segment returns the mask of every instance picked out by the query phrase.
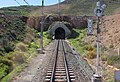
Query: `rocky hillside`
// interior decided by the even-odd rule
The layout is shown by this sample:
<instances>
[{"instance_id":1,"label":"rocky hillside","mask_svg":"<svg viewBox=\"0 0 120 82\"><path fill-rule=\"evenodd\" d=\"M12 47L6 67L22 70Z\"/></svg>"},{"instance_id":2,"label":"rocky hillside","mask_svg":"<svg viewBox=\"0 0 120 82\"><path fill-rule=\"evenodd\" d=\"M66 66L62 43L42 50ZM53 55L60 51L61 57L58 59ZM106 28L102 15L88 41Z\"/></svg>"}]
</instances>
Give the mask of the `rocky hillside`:
<instances>
[{"instance_id":1,"label":"rocky hillside","mask_svg":"<svg viewBox=\"0 0 120 82\"><path fill-rule=\"evenodd\" d=\"M28 18L24 16L15 15L11 15L0 13L0 82L6 82L6 81L10 82L9 79L15 74L19 71L26 65L23 64L27 63L30 58L31 57L36 54L36 50L39 46L39 34L36 29L35 31L34 29L29 27L26 25L27 21ZM44 41L48 43L50 41Z\"/></svg>"},{"instance_id":2,"label":"rocky hillside","mask_svg":"<svg viewBox=\"0 0 120 82\"><path fill-rule=\"evenodd\" d=\"M18 6L14 7L8 7L0 8L0 13L6 14L9 15L18 15L27 16L31 13L30 12L39 8L39 6Z\"/></svg>"},{"instance_id":3,"label":"rocky hillside","mask_svg":"<svg viewBox=\"0 0 120 82\"><path fill-rule=\"evenodd\" d=\"M14 42L17 41L22 41L24 39L26 30L25 23L27 19L27 17L17 16L13 16L2 14L0 14L0 55L4 55L5 53L4 52L10 53L9 52L14 50L14 45L15 47Z\"/></svg>"},{"instance_id":4,"label":"rocky hillside","mask_svg":"<svg viewBox=\"0 0 120 82\"><path fill-rule=\"evenodd\" d=\"M61 14L74 15L93 15L93 11L95 7L97 0L65 0L65 1L61 3L60 8L61 6ZM101 2L107 5L107 7L105 11L105 14L109 15L113 14L120 13L120 4L119 0L100 0ZM57 5L53 5L51 6L47 7L49 6L43 7L45 8L44 10L45 14L58 14L58 12ZM41 8L38 8L40 9L35 10L31 13L32 14L30 15L37 16L41 14L40 10L41 12Z\"/></svg>"},{"instance_id":5,"label":"rocky hillside","mask_svg":"<svg viewBox=\"0 0 120 82\"><path fill-rule=\"evenodd\" d=\"M93 12L94 9L96 4L97 0L66 0L63 2L61 2L60 6L61 10L61 14L74 15L94 15ZM12 7L2 8L0 9L0 13L4 13L12 15L22 15L29 16L27 15L34 16L40 16L41 14L41 6L22 6L18 7ZM120 13L120 1L118 0L100 0L101 2L106 4L107 6L106 11L105 9L105 14L109 15L112 14ZM56 3L55 5L47 6L44 7L44 14L58 14L58 10L57 7L58 9L57 5L58 6Z\"/></svg>"},{"instance_id":6,"label":"rocky hillside","mask_svg":"<svg viewBox=\"0 0 120 82\"><path fill-rule=\"evenodd\" d=\"M106 16L104 17L104 21L103 26L105 27L104 30L103 34L102 35L102 40L103 44L109 48L114 48L115 49L120 48L120 14L115 14L117 15Z\"/></svg>"}]
</instances>

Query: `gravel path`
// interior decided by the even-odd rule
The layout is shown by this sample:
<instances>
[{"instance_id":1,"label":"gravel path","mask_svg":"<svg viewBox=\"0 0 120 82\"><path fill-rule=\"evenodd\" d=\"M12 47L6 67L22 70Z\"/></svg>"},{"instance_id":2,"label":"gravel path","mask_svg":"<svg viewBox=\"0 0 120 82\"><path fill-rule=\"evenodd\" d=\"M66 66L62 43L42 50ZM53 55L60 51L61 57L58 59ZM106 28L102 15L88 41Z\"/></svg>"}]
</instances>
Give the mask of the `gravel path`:
<instances>
[{"instance_id":1,"label":"gravel path","mask_svg":"<svg viewBox=\"0 0 120 82\"><path fill-rule=\"evenodd\" d=\"M19 75L14 77L11 82L44 82L45 73L47 69L50 59L51 60L53 49L54 51L53 47L54 49L53 44L55 42L51 42L53 43L49 43L51 44L46 47L44 52L46 53L44 54L38 54L37 57L31 59L30 63L27 68L24 69Z\"/></svg>"}]
</instances>

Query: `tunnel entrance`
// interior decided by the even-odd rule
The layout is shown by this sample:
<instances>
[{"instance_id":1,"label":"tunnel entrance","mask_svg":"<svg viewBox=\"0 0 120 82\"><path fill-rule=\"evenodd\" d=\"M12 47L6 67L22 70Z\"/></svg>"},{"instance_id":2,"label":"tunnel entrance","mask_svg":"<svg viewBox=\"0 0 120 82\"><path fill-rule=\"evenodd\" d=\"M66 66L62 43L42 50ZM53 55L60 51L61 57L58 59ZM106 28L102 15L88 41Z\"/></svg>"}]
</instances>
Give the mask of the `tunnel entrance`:
<instances>
[{"instance_id":1,"label":"tunnel entrance","mask_svg":"<svg viewBox=\"0 0 120 82\"><path fill-rule=\"evenodd\" d=\"M55 32L55 39L65 39L65 30L61 27L60 27L56 29Z\"/></svg>"}]
</instances>

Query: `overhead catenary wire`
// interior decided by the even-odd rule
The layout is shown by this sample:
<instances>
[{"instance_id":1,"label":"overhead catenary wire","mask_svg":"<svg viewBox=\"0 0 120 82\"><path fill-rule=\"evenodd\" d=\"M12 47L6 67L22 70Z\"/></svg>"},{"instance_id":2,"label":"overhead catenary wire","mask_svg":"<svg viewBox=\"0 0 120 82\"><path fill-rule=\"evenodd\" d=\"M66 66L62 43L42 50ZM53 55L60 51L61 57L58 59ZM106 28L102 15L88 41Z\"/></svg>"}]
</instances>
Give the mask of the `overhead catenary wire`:
<instances>
[{"instance_id":1,"label":"overhead catenary wire","mask_svg":"<svg viewBox=\"0 0 120 82\"><path fill-rule=\"evenodd\" d=\"M28 6L29 4L26 0L23 0Z\"/></svg>"},{"instance_id":2,"label":"overhead catenary wire","mask_svg":"<svg viewBox=\"0 0 120 82\"><path fill-rule=\"evenodd\" d=\"M20 4L17 0L14 0L19 6Z\"/></svg>"}]
</instances>

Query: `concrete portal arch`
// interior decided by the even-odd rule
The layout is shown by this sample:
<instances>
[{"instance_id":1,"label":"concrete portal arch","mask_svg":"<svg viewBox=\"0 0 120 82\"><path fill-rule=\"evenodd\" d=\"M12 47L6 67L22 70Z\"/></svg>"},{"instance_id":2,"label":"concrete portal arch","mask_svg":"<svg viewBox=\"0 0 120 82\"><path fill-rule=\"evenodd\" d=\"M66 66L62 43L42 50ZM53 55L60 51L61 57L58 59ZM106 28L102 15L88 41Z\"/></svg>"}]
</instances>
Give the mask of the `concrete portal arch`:
<instances>
[{"instance_id":1,"label":"concrete portal arch","mask_svg":"<svg viewBox=\"0 0 120 82\"><path fill-rule=\"evenodd\" d=\"M56 22L54 23L49 27L48 32L50 35L51 36L53 37L54 35L55 39L64 39L68 37L69 35L70 37L71 32L66 25L62 22Z\"/></svg>"}]
</instances>

